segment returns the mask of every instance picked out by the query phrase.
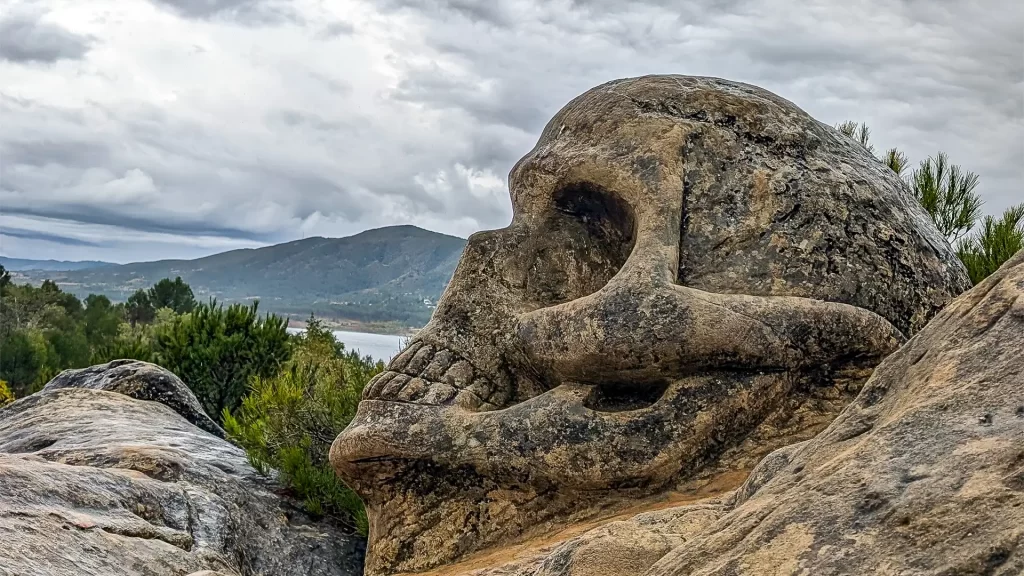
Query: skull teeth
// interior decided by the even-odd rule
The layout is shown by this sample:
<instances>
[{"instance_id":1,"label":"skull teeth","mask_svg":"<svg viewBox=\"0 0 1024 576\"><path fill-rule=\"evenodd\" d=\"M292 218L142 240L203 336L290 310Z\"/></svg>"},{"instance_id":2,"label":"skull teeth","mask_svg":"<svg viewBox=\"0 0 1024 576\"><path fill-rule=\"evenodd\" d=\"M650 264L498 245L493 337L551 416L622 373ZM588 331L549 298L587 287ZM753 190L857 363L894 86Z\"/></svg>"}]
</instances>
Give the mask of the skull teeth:
<instances>
[{"instance_id":1,"label":"skull teeth","mask_svg":"<svg viewBox=\"0 0 1024 576\"><path fill-rule=\"evenodd\" d=\"M414 342L393 360L386 371L374 377L363 390L363 398L369 400L386 400L428 405L447 405L456 403L461 407L474 411L487 411L500 409L508 404L512 396L506 379L500 377L496 380L484 377L468 362L449 350Z\"/></svg>"}]
</instances>

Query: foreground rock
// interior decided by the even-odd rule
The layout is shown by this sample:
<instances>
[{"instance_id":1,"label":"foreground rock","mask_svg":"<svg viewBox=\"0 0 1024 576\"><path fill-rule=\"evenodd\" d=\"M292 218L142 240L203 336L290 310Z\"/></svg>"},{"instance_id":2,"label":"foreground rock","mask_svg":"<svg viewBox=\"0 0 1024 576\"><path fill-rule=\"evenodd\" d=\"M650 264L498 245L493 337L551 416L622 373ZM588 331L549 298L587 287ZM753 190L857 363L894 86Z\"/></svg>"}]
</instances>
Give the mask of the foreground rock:
<instances>
[{"instance_id":1,"label":"foreground rock","mask_svg":"<svg viewBox=\"0 0 1024 576\"><path fill-rule=\"evenodd\" d=\"M547 125L536 146L510 172L514 221L504 229L474 234L431 321L366 389L356 417L331 448L332 465L367 503L371 527L367 572L376 575L429 569L636 504L645 498L712 486L732 488L767 452L814 436L850 401L877 364L969 284L959 261L900 179L863 148L780 97L753 86L710 78L654 76L615 81L592 89L566 105Z\"/></svg>"},{"instance_id":2,"label":"foreground rock","mask_svg":"<svg viewBox=\"0 0 1024 576\"><path fill-rule=\"evenodd\" d=\"M279 486L254 472L240 449L189 422L217 426L194 411L197 401L172 374L147 363L119 362L106 366L62 374L42 391L0 410L0 574L23 576L180 576L206 570L223 575L296 576L300 575L343 576L362 574L362 544L339 527L323 522L314 522L278 493ZM111 389L167 403L139 400Z\"/></svg>"},{"instance_id":3,"label":"foreground rock","mask_svg":"<svg viewBox=\"0 0 1024 576\"><path fill-rule=\"evenodd\" d=\"M491 563L492 568L454 567L435 574L487 576L609 576L625 574L655 576L809 574L825 576L847 574L1024 575L1024 260L1023 251L998 272L945 309L913 339L881 364L854 402L814 439L780 450L764 460L740 489L717 499L638 515L608 524L556 546L518 552L519 560Z\"/></svg>"},{"instance_id":4,"label":"foreground rock","mask_svg":"<svg viewBox=\"0 0 1024 576\"><path fill-rule=\"evenodd\" d=\"M111 362L78 370L65 370L44 386L44 392L65 388L79 388L117 392L139 400L148 400L161 403L169 407L194 425L221 438L225 436L224 431L207 415L199 401L176 375L154 364L132 360L116 360Z\"/></svg>"}]
</instances>

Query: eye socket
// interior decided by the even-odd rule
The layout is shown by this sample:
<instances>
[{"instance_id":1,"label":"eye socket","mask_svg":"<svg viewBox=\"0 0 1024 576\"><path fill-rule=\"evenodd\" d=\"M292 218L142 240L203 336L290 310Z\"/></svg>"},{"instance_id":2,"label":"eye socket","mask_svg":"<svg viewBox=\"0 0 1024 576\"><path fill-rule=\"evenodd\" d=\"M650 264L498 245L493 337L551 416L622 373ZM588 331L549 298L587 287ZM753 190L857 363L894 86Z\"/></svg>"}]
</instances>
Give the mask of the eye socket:
<instances>
[{"instance_id":1,"label":"eye socket","mask_svg":"<svg viewBox=\"0 0 1024 576\"><path fill-rule=\"evenodd\" d=\"M558 189L552 197L552 205L527 246L532 261L526 279L526 305L533 308L545 307L570 301L595 292L604 286L621 268L629 257L635 243L636 225L632 208L616 194L590 183L576 183Z\"/></svg>"},{"instance_id":2,"label":"eye socket","mask_svg":"<svg viewBox=\"0 0 1024 576\"><path fill-rule=\"evenodd\" d=\"M596 245L605 249L622 265L629 256L635 240L635 221L631 207L615 195L589 183L581 183L559 189L554 196L554 203L556 210L579 222Z\"/></svg>"}]
</instances>

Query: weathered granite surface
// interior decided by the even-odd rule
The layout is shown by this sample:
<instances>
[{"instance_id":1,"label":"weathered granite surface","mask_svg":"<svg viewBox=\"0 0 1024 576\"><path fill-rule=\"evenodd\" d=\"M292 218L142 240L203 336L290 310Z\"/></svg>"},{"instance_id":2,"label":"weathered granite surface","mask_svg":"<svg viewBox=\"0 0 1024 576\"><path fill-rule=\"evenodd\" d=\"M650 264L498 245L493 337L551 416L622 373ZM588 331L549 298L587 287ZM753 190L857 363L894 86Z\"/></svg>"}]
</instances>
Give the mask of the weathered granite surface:
<instances>
[{"instance_id":1,"label":"weathered granite surface","mask_svg":"<svg viewBox=\"0 0 1024 576\"><path fill-rule=\"evenodd\" d=\"M347 576L362 574L363 543L330 522L314 521L284 497L275 481L261 476L249 465L241 449L191 423L198 402L174 375L152 365L139 362L115 362L108 366L63 373L42 391L0 410L0 576L179 576L209 570L224 576L296 576L300 575ZM111 389L163 402L139 400Z\"/></svg>"},{"instance_id":2,"label":"weathered granite surface","mask_svg":"<svg viewBox=\"0 0 1024 576\"><path fill-rule=\"evenodd\" d=\"M71 387L117 392L141 400L149 400L161 403L171 408L191 423L221 438L225 436L224 430L208 416L198 400L178 377L169 371L150 363L133 360L116 360L111 362L82 369L63 371L46 384L43 391L48 391Z\"/></svg>"},{"instance_id":3,"label":"weathered granite surface","mask_svg":"<svg viewBox=\"0 0 1024 576\"><path fill-rule=\"evenodd\" d=\"M428 569L557 529L730 470L748 470L769 451L814 436L852 399L873 368L969 284L962 266L900 179L855 142L814 119L788 101L757 87L713 78L650 76L609 82L576 98L554 116L534 148L512 169L509 182L515 217L507 228L473 234L430 323L367 389L354 422L336 439L331 456L335 469L366 501L371 523L367 573L377 575Z\"/></svg>"},{"instance_id":4,"label":"weathered granite surface","mask_svg":"<svg viewBox=\"0 0 1024 576\"><path fill-rule=\"evenodd\" d=\"M860 574L1017 576L1024 573L1024 252L1020 252L997 273L949 305L918 334L878 367L855 401L815 438L774 452L759 465L740 489L720 498L639 515L610 523L560 544L484 568L451 568L433 574L487 576L608 576L624 574L653 576L814 574L823 576Z\"/></svg>"}]
</instances>

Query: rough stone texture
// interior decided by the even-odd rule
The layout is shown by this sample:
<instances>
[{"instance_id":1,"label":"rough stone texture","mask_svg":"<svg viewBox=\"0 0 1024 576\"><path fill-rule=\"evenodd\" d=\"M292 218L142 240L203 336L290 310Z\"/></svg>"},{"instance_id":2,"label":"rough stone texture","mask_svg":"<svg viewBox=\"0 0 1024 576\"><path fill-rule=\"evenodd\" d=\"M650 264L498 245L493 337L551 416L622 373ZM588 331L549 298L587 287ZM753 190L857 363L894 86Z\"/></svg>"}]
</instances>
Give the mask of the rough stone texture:
<instances>
[{"instance_id":1,"label":"rough stone texture","mask_svg":"<svg viewBox=\"0 0 1024 576\"><path fill-rule=\"evenodd\" d=\"M71 387L117 392L141 400L147 400L159 402L171 408L191 423L221 438L225 437L224 431L204 411L201 404L188 388L176 375L161 367L150 363L134 360L116 360L108 363L77 370L65 370L47 383L43 390L47 391Z\"/></svg>"},{"instance_id":2,"label":"rough stone texture","mask_svg":"<svg viewBox=\"0 0 1024 576\"><path fill-rule=\"evenodd\" d=\"M300 575L347 576L362 574L363 543L328 522L314 522L285 497L272 479L260 476L248 463L241 449L193 425L176 411L197 404L189 392L174 387L178 380L148 364L116 364L62 375L39 393L19 400L0 411L0 576L182 576L193 573L226 576L296 576ZM170 405L136 399L109 390L125 390L141 398L158 398ZM144 389L151 382L159 383L155 390Z\"/></svg>"},{"instance_id":3,"label":"rough stone texture","mask_svg":"<svg viewBox=\"0 0 1024 576\"><path fill-rule=\"evenodd\" d=\"M1022 251L997 273L949 305L916 336L879 366L855 401L815 438L773 453L759 465L740 489L718 500L659 511L608 524L535 555L483 569L437 571L437 575L510 576L568 576L626 574L651 576L912 574L954 576L1024 574L1024 354L1024 255Z\"/></svg>"},{"instance_id":4,"label":"rough stone texture","mask_svg":"<svg viewBox=\"0 0 1024 576\"><path fill-rule=\"evenodd\" d=\"M356 418L332 446L332 464L367 502L371 526L367 573L382 574L429 569L486 549L518 541L729 470L748 469L770 450L812 437L853 397L873 367L969 284L962 267L902 182L859 145L815 120L789 102L756 87L712 78L656 76L613 81L575 98L550 121L537 144L510 172L513 222L504 229L474 234L430 323L366 390Z\"/></svg>"}]
</instances>

